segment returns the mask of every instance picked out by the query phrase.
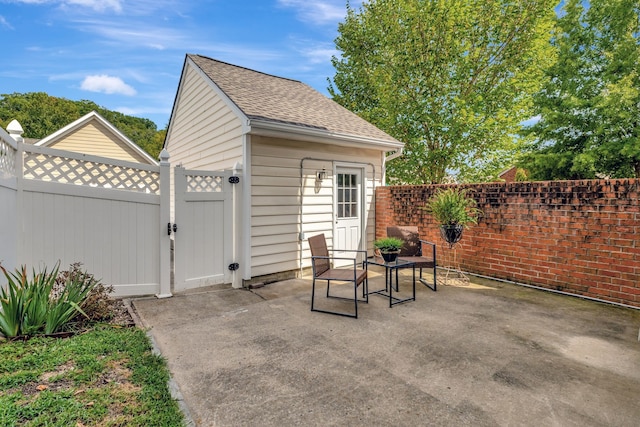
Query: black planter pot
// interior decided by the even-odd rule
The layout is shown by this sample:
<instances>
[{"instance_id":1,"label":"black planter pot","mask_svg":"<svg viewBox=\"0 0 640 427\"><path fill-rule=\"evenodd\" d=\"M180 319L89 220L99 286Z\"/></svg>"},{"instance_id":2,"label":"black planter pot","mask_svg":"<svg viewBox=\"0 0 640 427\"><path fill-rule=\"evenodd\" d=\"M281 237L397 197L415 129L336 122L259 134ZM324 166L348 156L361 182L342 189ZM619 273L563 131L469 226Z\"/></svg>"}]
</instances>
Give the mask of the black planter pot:
<instances>
[{"instance_id":1,"label":"black planter pot","mask_svg":"<svg viewBox=\"0 0 640 427\"><path fill-rule=\"evenodd\" d=\"M395 262L398 256L399 252L400 251L396 251L392 252L381 252L381 255L384 260L388 263L393 262Z\"/></svg>"},{"instance_id":2,"label":"black planter pot","mask_svg":"<svg viewBox=\"0 0 640 427\"><path fill-rule=\"evenodd\" d=\"M461 239L463 232L463 226L458 224L454 225L441 225L440 230L441 236L451 247Z\"/></svg>"}]
</instances>

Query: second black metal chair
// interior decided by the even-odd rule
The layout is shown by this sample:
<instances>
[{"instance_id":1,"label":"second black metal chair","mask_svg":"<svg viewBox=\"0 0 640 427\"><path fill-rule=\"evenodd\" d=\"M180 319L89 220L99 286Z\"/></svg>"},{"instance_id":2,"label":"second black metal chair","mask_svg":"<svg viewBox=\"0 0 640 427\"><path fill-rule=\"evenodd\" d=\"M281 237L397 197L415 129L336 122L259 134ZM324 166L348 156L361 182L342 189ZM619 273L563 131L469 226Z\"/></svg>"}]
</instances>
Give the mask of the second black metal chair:
<instances>
[{"instance_id":1,"label":"second black metal chair","mask_svg":"<svg viewBox=\"0 0 640 427\"><path fill-rule=\"evenodd\" d=\"M434 291L437 291L436 252L436 244L419 239L418 227L412 226L387 226L387 237L397 237L405 242L399 255L399 259L408 261L415 263L415 267L419 269L420 274L419 278L420 282ZM428 283L423 277L423 268L433 269L433 284Z\"/></svg>"}]
</instances>

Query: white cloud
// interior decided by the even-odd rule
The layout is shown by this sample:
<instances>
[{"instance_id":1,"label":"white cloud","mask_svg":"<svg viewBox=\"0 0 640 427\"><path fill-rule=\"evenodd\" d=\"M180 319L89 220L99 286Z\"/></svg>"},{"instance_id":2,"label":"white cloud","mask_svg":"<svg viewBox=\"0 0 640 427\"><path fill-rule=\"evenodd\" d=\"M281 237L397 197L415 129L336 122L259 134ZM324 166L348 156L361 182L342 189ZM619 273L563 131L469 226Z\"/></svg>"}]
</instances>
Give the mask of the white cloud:
<instances>
[{"instance_id":1,"label":"white cloud","mask_svg":"<svg viewBox=\"0 0 640 427\"><path fill-rule=\"evenodd\" d=\"M74 20L74 22L79 30L95 34L105 39L130 46L142 46L156 50L162 50L169 49L186 44L188 37L178 29L166 28L137 22L133 25L132 22L119 20L118 22L94 19Z\"/></svg>"},{"instance_id":2,"label":"white cloud","mask_svg":"<svg viewBox=\"0 0 640 427\"><path fill-rule=\"evenodd\" d=\"M318 47L302 51L301 54L308 58L311 64L323 64L330 63L332 56L339 56L339 52L334 48Z\"/></svg>"},{"instance_id":3,"label":"white cloud","mask_svg":"<svg viewBox=\"0 0 640 427\"><path fill-rule=\"evenodd\" d=\"M136 95L136 90L127 84L120 78L106 75L92 75L86 76L81 85L81 89L93 92L99 92L109 94L120 94L130 96Z\"/></svg>"},{"instance_id":4,"label":"white cloud","mask_svg":"<svg viewBox=\"0 0 640 427\"><path fill-rule=\"evenodd\" d=\"M318 25L329 24L333 24L343 20L346 15L345 1L341 0L336 1L318 0L277 0L280 6L293 8L297 10L298 15L301 20L305 22L310 22Z\"/></svg>"},{"instance_id":5,"label":"white cloud","mask_svg":"<svg viewBox=\"0 0 640 427\"><path fill-rule=\"evenodd\" d=\"M5 18L4 16L0 15L0 27L7 28L7 29L12 30L14 29L11 25Z\"/></svg>"},{"instance_id":6,"label":"white cloud","mask_svg":"<svg viewBox=\"0 0 640 427\"><path fill-rule=\"evenodd\" d=\"M67 0L63 2L66 5L74 6L75 5L83 6L94 10L98 12L103 12L107 10L112 10L117 13L122 12L122 2L119 0Z\"/></svg>"},{"instance_id":7,"label":"white cloud","mask_svg":"<svg viewBox=\"0 0 640 427\"><path fill-rule=\"evenodd\" d=\"M108 10L112 10L118 13L122 12L122 0L18 0L18 2L29 4L57 4L62 7L75 6L80 6L92 9L98 12L104 12Z\"/></svg>"}]
</instances>

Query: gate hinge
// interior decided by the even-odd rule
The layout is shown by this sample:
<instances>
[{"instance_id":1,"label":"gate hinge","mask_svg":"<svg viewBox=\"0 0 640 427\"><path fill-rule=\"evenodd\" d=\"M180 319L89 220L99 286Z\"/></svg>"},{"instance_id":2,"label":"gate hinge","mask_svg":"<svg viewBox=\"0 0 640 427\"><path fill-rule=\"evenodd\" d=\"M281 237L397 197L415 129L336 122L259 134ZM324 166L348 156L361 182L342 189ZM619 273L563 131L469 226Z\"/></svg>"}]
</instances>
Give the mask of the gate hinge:
<instances>
[{"instance_id":1,"label":"gate hinge","mask_svg":"<svg viewBox=\"0 0 640 427\"><path fill-rule=\"evenodd\" d=\"M240 177L238 176L230 176L228 179L229 183L234 184L236 184L240 182Z\"/></svg>"},{"instance_id":2,"label":"gate hinge","mask_svg":"<svg viewBox=\"0 0 640 427\"><path fill-rule=\"evenodd\" d=\"M170 223L168 223L167 226L167 231L168 235L171 235L172 229L174 233L177 232L177 224L174 223L173 225Z\"/></svg>"},{"instance_id":3,"label":"gate hinge","mask_svg":"<svg viewBox=\"0 0 640 427\"><path fill-rule=\"evenodd\" d=\"M235 271L239 269L239 264L237 263L231 263L230 265L229 263L228 269L231 271Z\"/></svg>"}]
</instances>

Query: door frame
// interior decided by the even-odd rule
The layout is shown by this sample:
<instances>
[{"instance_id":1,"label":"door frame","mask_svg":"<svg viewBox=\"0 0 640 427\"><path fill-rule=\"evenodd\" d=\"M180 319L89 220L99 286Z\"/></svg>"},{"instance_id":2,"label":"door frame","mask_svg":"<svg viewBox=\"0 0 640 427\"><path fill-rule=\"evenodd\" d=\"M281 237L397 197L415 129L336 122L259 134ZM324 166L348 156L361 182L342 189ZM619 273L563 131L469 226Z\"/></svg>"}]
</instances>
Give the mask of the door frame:
<instances>
[{"instance_id":1,"label":"door frame","mask_svg":"<svg viewBox=\"0 0 640 427\"><path fill-rule=\"evenodd\" d=\"M367 245L366 238L367 233L364 229L365 225L366 185L366 169L362 164L345 162L335 162L333 166L333 174L334 178L333 191L333 237L333 243L335 246L335 237L337 234L337 211L338 213L337 205L338 201L337 192L337 175L340 169L345 169L358 170L360 175L360 187L358 204L359 206L359 218L360 222L359 227L359 246L356 250L366 250Z\"/></svg>"}]
</instances>

